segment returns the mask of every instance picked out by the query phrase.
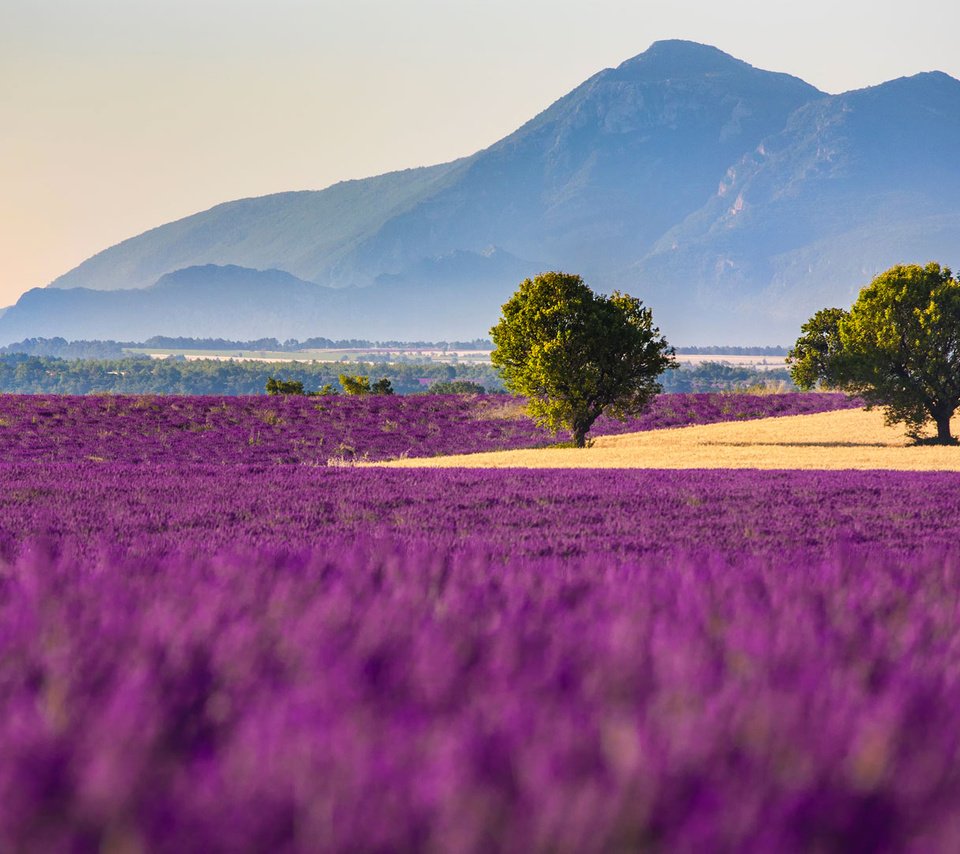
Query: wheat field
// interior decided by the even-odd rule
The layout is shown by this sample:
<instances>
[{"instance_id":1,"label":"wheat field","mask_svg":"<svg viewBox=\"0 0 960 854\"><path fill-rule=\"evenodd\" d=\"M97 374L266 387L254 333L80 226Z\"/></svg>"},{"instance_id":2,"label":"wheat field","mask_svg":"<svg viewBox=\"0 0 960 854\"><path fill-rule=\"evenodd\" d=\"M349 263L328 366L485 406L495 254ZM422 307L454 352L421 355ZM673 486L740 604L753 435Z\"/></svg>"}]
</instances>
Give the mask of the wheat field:
<instances>
[{"instance_id":1,"label":"wheat field","mask_svg":"<svg viewBox=\"0 0 960 854\"><path fill-rule=\"evenodd\" d=\"M887 427L880 411L846 410L825 413L712 424L600 437L588 448L545 448L397 460L379 464L396 467L569 468L663 468L850 469L933 470L960 470L960 447L921 445L912 444L901 426ZM960 419L954 419L953 434L960 432Z\"/></svg>"}]
</instances>

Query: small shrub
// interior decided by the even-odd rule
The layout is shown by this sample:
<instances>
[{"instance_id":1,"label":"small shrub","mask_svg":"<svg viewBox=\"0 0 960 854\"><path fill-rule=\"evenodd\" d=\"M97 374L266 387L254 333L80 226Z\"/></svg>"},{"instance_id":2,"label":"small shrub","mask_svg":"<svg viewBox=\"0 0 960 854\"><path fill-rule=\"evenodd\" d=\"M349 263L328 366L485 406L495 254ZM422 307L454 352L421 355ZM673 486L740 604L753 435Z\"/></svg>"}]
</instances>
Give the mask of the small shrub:
<instances>
[{"instance_id":1,"label":"small shrub","mask_svg":"<svg viewBox=\"0 0 960 854\"><path fill-rule=\"evenodd\" d=\"M266 392L270 395L304 395L304 390L303 383L295 380L285 381L271 376L267 379L266 386Z\"/></svg>"},{"instance_id":2,"label":"small shrub","mask_svg":"<svg viewBox=\"0 0 960 854\"><path fill-rule=\"evenodd\" d=\"M371 393L371 388L368 376L340 374L338 379L346 394L354 396L359 396Z\"/></svg>"},{"instance_id":3,"label":"small shrub","mask_svg":"<svg viewBox=\"0 0 960 854\"><path fill-rule=\"evenodd\" d=\"M451 380L449 381L439 381L430 386L428 393L433 394L486 394L485 386L466 380Z\"/></svg>"}]
</instances>

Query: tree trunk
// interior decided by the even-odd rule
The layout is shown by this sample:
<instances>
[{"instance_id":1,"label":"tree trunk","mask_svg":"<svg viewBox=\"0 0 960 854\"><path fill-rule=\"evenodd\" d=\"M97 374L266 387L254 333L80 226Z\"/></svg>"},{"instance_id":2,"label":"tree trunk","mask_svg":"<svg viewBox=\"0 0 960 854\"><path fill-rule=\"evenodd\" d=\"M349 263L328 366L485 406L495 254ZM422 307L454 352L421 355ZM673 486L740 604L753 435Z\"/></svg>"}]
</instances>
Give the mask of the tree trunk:
<instances>
[{"instance_id":1,"label":"tree trunk","mask_svg":"<svg viewBox=\"0 0 960 854\"><path fill-rule=\"evenodd\" d=\"M571 427L574 443L577 448L584 448L586 443L586 435L599 415L587 412L574 419Z\"/></svg>"},{"instance_id":2,"label":"tree trunk","mask_svg":"<svg viewBox=\"0 0 960 854\"><path fill-rule=\"evenodd\" d=\"M950 430L951 413L946 414L939 414L935 419L937 430L937 444L952 444L953 440Z\"/></svg>"}]
</instances>

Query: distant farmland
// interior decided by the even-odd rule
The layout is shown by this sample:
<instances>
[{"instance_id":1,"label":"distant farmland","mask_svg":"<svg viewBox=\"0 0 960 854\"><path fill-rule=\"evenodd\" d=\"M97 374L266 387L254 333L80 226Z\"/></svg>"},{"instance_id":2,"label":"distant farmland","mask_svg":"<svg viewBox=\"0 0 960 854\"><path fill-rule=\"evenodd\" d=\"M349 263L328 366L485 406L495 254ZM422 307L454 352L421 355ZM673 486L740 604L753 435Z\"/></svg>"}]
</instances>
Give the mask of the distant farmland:
<instances>
[{"instance_id":1,"label":"distant farmland","mask_svg":"<svg viewBox=\"0 0 960 854\"><path fill-rule=\"evenodd\" d=\"M490 364L490 350L466 350L427 348L383 348L317 349L294 351L185 349L125 347L127 353L146 355L156 359L164 359L173 356L182 356L188 360L212 359L225 361L240 360L271 362L382 362L387 363L417 361L484 364ZM676 357L680 364L693 366L711 362L760 370L777 370L786 367L785 357L773 355L745 355L741 353L721 353L691 354L678 353Z\"/></svg>"}]
</instances>

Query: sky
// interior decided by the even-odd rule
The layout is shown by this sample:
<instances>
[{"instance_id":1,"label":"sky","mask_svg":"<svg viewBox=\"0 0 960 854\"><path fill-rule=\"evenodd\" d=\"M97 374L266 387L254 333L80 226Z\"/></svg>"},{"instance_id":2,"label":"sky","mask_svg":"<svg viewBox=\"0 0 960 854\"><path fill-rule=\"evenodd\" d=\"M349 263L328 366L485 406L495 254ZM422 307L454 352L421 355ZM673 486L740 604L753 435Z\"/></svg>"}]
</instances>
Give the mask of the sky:
<instances>
[{"instance_id":1,"label":"sky","mask_svg":"<svg viewBox=\"0 0 960 854\"><path fill-rule=\"evenodd\" d=\"M928 70L940 70L960 79L960 4L953 0L790 0L376 0L0 0L0 307L12 304L23 291L46 284L99 250L151 228L232 199L298 189L320 189L338 181L451 160L493 144L593 74L642 52L657 39L682 38L713 45L760 68L791 73L833 94Z\"/></svg>"}]
</instances>

